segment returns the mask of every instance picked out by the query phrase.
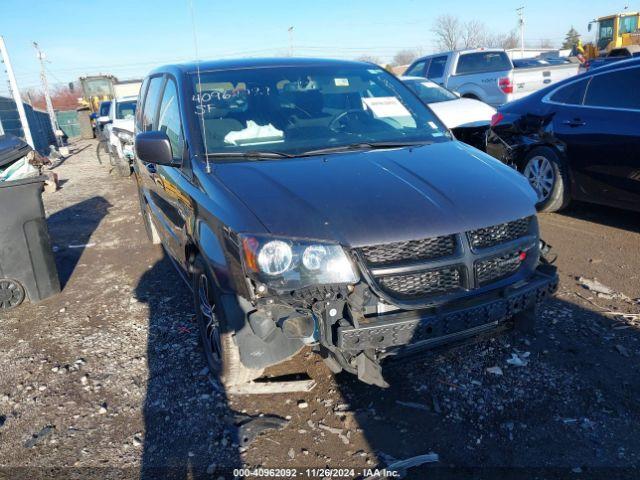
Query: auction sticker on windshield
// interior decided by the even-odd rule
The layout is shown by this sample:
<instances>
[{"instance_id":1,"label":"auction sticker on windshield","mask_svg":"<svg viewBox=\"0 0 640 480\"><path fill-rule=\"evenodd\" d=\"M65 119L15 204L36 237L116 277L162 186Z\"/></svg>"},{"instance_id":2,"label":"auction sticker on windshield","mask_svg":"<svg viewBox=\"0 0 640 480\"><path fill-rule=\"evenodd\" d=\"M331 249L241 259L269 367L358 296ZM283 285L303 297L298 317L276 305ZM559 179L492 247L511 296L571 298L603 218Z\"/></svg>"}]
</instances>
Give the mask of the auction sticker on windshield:
<instances>
[{"instance_id":1,"label":"auction sticker on windshield","mask_svg":"<svg viewBox=\"0 0 640 480\"><path fill-rule=\"evenodd\" d=\"M411 116L409 112L403 104L395 97L371 97L361 99L365 104L373 113L377 118L396 117L402 117Z\"/></svg>"}]
</instances>

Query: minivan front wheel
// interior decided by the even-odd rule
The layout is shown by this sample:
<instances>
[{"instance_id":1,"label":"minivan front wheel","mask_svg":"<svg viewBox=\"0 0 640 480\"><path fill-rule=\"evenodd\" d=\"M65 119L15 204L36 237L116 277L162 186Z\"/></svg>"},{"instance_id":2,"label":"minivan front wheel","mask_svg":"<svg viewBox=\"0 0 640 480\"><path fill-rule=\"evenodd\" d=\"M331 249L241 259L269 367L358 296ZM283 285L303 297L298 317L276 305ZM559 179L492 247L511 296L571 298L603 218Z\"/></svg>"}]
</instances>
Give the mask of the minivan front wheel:
<instances>
[{"instance_id":1,"label":"minivan front wheel","mask_svg":"<svg viewBox=\"0 0 640 480\"><path fill-rule=\"evenodd\" d=\"M523 164L522 172L538 195L538 202L536 206L539 211L546 212L553 212L561 209L567 206L569 202L568 186L566 168L556 153L550 147L538 147L529 152L525 158Z\"/></svg>"},{"instance_id":2,"label":"minivan front wheel","mask_svg":"<svg viewBox=\"0 0 640 480\"><path fill-rule=\"evenodd\" d=\"M216 301L215 287L206 265L201 257L196 257L193 266L192 283L196 316L202 344L210 371L220 382L226 388L247 383L261 376L263 369L250 369L241 364L239 350L232 332L226 331L227 324L224 312L220 303Z\"/></svg>"}]
</instances>

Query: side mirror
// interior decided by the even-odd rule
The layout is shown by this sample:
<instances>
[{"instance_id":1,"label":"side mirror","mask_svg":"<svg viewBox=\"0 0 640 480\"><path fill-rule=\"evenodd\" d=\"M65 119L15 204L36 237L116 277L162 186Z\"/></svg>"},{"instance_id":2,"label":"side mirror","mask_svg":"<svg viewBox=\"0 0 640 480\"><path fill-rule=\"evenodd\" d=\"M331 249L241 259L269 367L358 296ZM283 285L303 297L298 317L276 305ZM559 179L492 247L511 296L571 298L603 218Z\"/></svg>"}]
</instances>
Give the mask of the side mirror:
<instances>
[{"instance_id":1,"label":"side mirror","mask_svg":"<svg viewBox=\"0 0 640 480\"><path fill-rule=\"evenodd\" d=\"M109 116L99 116L98 119L97 119L100 124L106 124L111 122Z\"/></svg>"},{"instance_id":2,"label":"side mirror","mask_svg":"<svg viewBox=\"0 0 640 480\"><path fill-rule=\"evenodd\" d=\"M179 162L174 162L171 145L168 137L164 132L156 131L148 131L136 135L135 142L135 150L138 157L142 162L170 166L175 166Z\"/></svg>"},{"instance_id":3,"label":"side mirror","mask_svg":"<svg viewBox=\"0 0 640 480\"><path fill-rule=\"evenodd\" d=\"M592 28L592 23L589 23L588 26L588 32L590 32Z\"/></svg>"}]
</instances>

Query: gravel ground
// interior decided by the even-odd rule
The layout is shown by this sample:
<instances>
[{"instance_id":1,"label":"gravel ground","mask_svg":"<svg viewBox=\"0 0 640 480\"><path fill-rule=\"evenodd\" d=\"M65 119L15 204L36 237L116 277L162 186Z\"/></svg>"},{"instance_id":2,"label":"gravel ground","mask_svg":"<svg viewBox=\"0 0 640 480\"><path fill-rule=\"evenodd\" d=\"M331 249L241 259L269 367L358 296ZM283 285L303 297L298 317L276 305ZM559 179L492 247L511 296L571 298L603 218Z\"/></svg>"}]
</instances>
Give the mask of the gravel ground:
<instances>
[{"instance_id":1,"label":"gravel ground","mask_svg":"<svg viewBox=\"0 0 640 480\"><path fill-rule=\"evenodd\" d=\"M640 214L580 204L561 214L541 215L543 237L554 246L561 277L561 291L544 309L536 335L526 337L512 333L386 365L385 374L392 388L382 390L362 384L349 375L334 376L307 350L267 374L306 373L318 383L310 393L260 396L227 396L209 376L194 325L190 293L160 248L147 243L138 209L134 178L121 180L96 163L94 142L79 142L70 157L54 167L62 182L61 191L44 195L50 232L64 292L37 305L28 304L0 316L0 468L0 476L34 478L48 475L132 478L230 478L223 468L247 466L298 468L362 468L382 467L396 460L432 452L439 454L439 462L420 468L443 474L465 468L501 468L500 477L541 472L550 475L596 478L632 475L640 465L640 380L638 363L640 351ZM235 425L252 415L271 414L285 419L281 430L270 430L244 446ZM607 293L594 292L593 279L612 290ZM418 478L420 469L413 469L410 478ZM625 319L620 313L636 315Z\"/></svg>"}]
</instances>

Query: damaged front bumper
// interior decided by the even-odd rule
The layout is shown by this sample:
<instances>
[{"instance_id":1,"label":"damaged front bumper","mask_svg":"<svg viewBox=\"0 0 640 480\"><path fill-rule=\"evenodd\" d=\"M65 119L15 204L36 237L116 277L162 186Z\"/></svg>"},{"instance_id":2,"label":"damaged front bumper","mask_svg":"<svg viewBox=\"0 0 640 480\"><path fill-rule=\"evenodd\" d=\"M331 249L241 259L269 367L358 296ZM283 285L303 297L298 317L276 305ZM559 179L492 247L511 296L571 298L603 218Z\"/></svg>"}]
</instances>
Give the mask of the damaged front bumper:
<instances>
[{"instance_id":1,"label":"damaged front bumper","mask_svg":"<svg viewBox=\"0 0 640 480\"><path fill-rule=\"evenodd\" d=\"M558 278L555 267L542 264L531 278L497 293L474 299L471 303L428 310L416 310L377 316L368 319L358 325L338 328L336 348L348 352L355 352L371 349L380 350L398 347L413 351L417 349L429 348L507 326L507 321L519 313L535 307L557 290Z\"/></svg>"},{"instance_id":2,"label":"damaged front bumper","mask_svg":"<svg viewBox=\"0 0 640 480\"><path fill-rule=\"evenodd\" d=\"M446 259L425 266L427 272L444 272L437 280L447 292L413 300L390 294L389 286L380 284L390 275L363 263L359 266L365 277L355 285L329 285L261 296L241 300L242 321L235 337L240 347L241 361L249 368L263 368L285 360L307 345L322 356L334 373L343 370L355 374L364 382L384 387L388 386L382 375L381 361L390 356L399 356L487 333L493 333L519 323L523 330L531 330L534 324L536 307L557 290L558 280L556 268L541 257L536 223L526 217L507 225L527 223L526 230L520 230L519 237L506 241L500 238L498 245L485 246L482 242L489 233L484 232L461 235ZM446 272L452 269L450 264L464 272L450 283ZM462 248L461 242L471 242L470 237L476 244ZM393 285L395 293L406 284ZM412 279L414 275L410 270L404 277Z\"/></svg>"}]
</instances>

